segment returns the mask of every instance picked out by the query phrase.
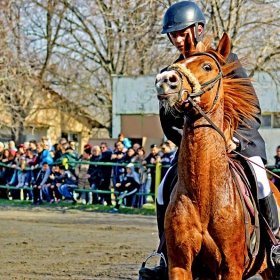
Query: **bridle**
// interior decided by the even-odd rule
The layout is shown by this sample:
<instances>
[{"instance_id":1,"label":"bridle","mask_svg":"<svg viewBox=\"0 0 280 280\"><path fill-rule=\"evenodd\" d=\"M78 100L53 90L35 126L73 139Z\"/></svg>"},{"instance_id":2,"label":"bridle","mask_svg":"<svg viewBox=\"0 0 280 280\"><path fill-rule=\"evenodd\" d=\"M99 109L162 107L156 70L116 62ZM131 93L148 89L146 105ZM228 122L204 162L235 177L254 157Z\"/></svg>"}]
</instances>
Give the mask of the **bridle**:
<instances>
[{"instance_id":1,"label":"bridle","mask_svg":"<svg viewBox=\"0 0 280 280\"><path fill-rule=\"evenodd\" d=\"M221 135L225 142L226 144L226 139L224 134L213 122L207 115L213 108L217 101L219 97L221 82L221 80L223 76L223 74L221 66L216 57L209 53L203 52L198 52L188 56L190 57L195 56L199 56L204 55L209 57L213 59L218 68L219 72L217 76L210 80L200 85L200 90L196 92L189 93L188 90L186 90L182 89L183 85L183 79L184 77L188 79L180 70L176 68L171 66L168 70L172 70L177 72L181 78L182 80L180 92L180 96L183 96L185 92L186 93L188 94L187 99L183 100L184 103L191 103L191 104L199 113L202 117L206 119L215 130ZM202 110L197 104L194 100L195 97L201 96L205 93L213 88L218 81L218 87L217 89L215 98L211 107L206 113L202 111Z\"/></svg>"}]
</instances>

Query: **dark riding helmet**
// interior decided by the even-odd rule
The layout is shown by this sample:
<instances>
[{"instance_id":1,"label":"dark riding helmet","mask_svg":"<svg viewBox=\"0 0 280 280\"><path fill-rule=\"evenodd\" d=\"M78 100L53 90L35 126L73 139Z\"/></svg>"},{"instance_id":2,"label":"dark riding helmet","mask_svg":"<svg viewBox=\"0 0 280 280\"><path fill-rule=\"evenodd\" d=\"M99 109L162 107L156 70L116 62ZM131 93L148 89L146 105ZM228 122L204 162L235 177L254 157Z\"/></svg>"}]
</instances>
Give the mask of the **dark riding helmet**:
<instances>
[{"instance_id":1,"label":"dark riding helmet","mask_svg":"<svg viewBox=\"0 0 280 280\"><path fill-rule=\"evenodd\" d=\"M205 25L205 17L203 13L199 7L194 2L188 1L182 1L177 3L176 3L169 7L166 12L163 19L163 25L162 34L167 34L176 31L182 30L192 25L195 25L195 36L197 42L201 40L203 33L199 35L198 32L198 24Z\"/></svg>"}]
</instances>

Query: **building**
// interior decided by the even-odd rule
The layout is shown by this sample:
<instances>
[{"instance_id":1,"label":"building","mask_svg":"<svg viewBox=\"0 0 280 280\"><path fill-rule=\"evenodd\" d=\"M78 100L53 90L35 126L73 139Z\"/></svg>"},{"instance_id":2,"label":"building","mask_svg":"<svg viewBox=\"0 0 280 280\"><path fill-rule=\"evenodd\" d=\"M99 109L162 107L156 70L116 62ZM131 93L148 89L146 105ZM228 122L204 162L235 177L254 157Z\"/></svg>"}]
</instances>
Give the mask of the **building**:
<instances>
[{"instance_id":1,"label":"building","mask_svg":"<svg viewBox=\"0 0 280 280\"><path fill-rule=\"evenodd\" d=\"M141 141L146 150L149 151L149 145L153 143L160 144L164 141L164 137L158 115L158 102L154 85L155 81L155 76L138 76L137 77L113 76L113 107L112 124L113 138L116 138L121 131L127 137L135 141ZM276 148L280 143L280 103L277 89L275 85L268 75L261 73L256 76L253 84L259 98L262 111L262 123L260 132L266 143L266 148L268 160L268 165L273 165L276 152Z\"/></svg>"},{"instance_id":2,"label":"building","mask_svg":"<svg viewBox=\"0 0 280 280\"><path fill-rule=\"evenodd\" d=\"M60 95L54 91L49 89L43 89L38 96L34 96L35 101L32 105L32 109L29 110L29 113L24 122L24 129L25 141L29 141L33 139L40 142L42 136L46 136L51 139L52 143L57 143L60 138L64 137L70 140L75 140L79 145L77 148L79 152L82 152L82 148L91 138L99 136L100 130L104 130L102 136L106 136L109 137L109 133L100 122L96 121L93 116L81 108L75 103ZM1 141L5 142L11 139L11 132L10 128L1 127ZM9 119L7 118L4 120L9 124Z\"/></svg>"}]
</instances>

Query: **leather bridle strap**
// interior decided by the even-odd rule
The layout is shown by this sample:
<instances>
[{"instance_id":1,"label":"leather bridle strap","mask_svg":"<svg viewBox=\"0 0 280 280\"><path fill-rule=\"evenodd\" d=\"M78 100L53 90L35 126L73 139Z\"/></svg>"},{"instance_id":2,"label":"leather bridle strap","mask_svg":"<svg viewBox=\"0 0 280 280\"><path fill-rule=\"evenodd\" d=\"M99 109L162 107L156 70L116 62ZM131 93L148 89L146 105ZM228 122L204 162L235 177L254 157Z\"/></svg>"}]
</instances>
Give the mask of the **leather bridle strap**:
<instances>
[{"instance_id":1,"label":"leather bridle strap","mask_svg":"<svg viewBox=\"0 0 280 280\"><path fill-rule=\"evenodd\" d=\"M189 102L191 103L193 107L197 109L197 110L202 116L203 117L207 120L212 127L221 135L225 142L225 144L227 144L226 141L225 135L223 133L215 124L201 109L196 103L197 102L194 102L192 98L188 98Z\"/></svg>"}]
</instances>

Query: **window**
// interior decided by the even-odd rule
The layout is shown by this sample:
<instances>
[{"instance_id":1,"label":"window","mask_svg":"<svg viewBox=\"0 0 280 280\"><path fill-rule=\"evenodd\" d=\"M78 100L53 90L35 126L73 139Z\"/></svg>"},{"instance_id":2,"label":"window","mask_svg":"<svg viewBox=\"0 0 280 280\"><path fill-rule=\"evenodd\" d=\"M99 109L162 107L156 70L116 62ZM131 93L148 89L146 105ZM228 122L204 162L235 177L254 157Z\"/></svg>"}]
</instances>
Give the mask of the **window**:
<instances>
[{"instance_id":1,"label":"window","mask_svg":"<svg viewBox=\"0 0 280 280\"><path fill-rule=\"evenodd\" d=\"M274 114L273 117L273 128L280 128L280 114L278 113L279 114Z\"/></svg>"},{"instance_id":2,"label":"window","mask_svg":"<svg viewBox=\"0 0 280 280\"><path fill-rule=\"evenodd\" d=\"M261 116L261 127L264 128L280 128L280 113L266 113Z\"/></svg>"},{"instance_id":3,"label":"window","mask_svg":"<svg viewBox=\"0 0 280 280\"><path fill-rule=\"evenodd\" d=\"M271 115L262 115L261 118L261 127L271 128Z\"/></svg>"}]
</instances>

